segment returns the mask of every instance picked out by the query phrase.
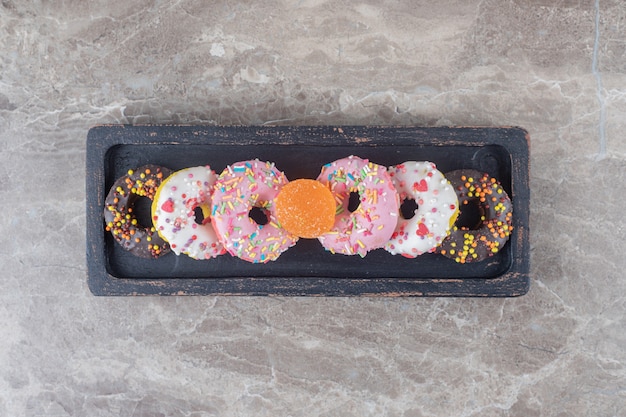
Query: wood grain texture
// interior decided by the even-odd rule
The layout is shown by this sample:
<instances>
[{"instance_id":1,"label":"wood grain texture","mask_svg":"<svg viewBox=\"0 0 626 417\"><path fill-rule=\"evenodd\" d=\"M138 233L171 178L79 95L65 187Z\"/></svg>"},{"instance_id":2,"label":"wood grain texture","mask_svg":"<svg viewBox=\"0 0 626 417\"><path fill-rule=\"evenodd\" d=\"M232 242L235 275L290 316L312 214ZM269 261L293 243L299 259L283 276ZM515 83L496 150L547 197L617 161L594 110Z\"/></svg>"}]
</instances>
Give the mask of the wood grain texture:
<instances>
[{"instance_id":1,"label":"wood grain texture","mask_svg":"<svg viewBox=\"0 0 626 417\"><path fill-rule=\"evenodd\" d=\"M523 295L529 290L529 137L524 129L513 127L487 128L470 127L438 128L337 126L333 127L288 127L137 126L111 125L91 128L87 140L87 242L88 284L94 295L237 295L316 296L469 296L498 297ZM272 161L291 178L316 178L322 164L354 153L384 165L393 165L409 160L430 160L443 172L464 168L478 169L498 178L514 202L514 230L510 240L500 254L480 263L460 265L437 254L426 254L414 259L392 256L382 250L372 251L364 258L333 255L323 250L317 241L302 239L275 262L256 265L225 255L209 261L196 261L184 256L170 254L156 260L139 259L122 250L105 231L102 216L104 199L111 184L128 170L151 162L174 169L209 164L217 171L234 162L257 157Z\"/></svg>"}]
</instances>

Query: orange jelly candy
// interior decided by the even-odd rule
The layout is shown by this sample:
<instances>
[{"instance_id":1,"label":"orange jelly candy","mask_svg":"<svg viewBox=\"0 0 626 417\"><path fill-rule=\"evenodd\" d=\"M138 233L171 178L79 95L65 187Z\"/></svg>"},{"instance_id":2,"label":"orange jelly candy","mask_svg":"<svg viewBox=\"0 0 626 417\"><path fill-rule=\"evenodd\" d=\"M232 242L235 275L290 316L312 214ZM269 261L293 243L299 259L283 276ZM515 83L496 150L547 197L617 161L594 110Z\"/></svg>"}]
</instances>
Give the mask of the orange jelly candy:
<instances>
[{"instance_id":1,"label":"orange jelly candy","mask_svg":"<svg viewBox=\"0 0 626 417\"><path fill-rule=\"evenodd\" d=\"M277 219L283 228L293 235L303 238L315 238L329 231L334 224L336 205L335 200L330 190L319 181L310 179L298 179L288 183L282 187L275 200L275 210Z\"/></svg>"}]
</instances>

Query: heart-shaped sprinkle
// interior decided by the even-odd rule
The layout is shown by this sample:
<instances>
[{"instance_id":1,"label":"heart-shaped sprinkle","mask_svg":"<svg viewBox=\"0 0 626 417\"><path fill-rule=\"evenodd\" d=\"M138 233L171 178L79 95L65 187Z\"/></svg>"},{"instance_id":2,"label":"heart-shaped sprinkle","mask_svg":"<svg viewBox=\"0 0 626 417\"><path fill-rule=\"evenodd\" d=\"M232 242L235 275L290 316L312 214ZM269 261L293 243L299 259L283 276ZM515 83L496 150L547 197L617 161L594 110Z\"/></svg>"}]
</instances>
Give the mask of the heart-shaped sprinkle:
<instances>
[{"instance_id":1,"label":"heart-shaped sprinkle","mask_svg":"<svg viewBox=\"0 0 626 417\"><path fill-rule=\"evenodd\" d=\"M161 207L162 210L166 212L171 213L174 211L174 206L173 201L168 199L168 200L163 203Z\"/></svg>"},{"instance_id":2,"label":"heart-shaped sprinkle","mask_svg":"<svg viewBox=\"0 0 626 417\"><path fill-rule=\"evenodd\" d=\"M425 179L423 179L418 182L415 182L413 185L413 190L419 192L424 192L428 191L428 185Z\"/></svg>"}]
</instances>

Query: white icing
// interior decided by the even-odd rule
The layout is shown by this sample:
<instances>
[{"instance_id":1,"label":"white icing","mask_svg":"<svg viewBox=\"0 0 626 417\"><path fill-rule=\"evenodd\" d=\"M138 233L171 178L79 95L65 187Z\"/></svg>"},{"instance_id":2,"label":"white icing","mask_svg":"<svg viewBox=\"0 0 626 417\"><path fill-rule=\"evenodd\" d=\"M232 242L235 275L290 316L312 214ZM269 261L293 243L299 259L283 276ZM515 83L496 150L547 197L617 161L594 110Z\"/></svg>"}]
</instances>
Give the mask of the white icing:
<instances>
[{"instance_id":1,"label":"white icing","mask_svg":"<svg viewBox=\"0 0 626 417\"><path fill-rule=\"evenodd\" d=\"M210 222L210 216L211 196L217 175L208 165L188 168L175 172L163 182L153 203L152 209L153 221L156 229L161 236L168 241L173 252L178 255L183 253L195 259L209 259L217 256L225 252ZM196 221L195 208L202 208L204 218L203 223L199 225Z\"/></svg>"},{"instance_id":2,"label":"white icing","mask_svg":"<svg viewBox=\"0 0 626 417\"><path fill-rule=\"evenodd\" d=\"M443 174L437 170L434 163L426 161L409 161L389 168L390 175L402 202L406 199L414 199L418 206L413 217L407 220L400 214L396 230L385 246L386 250L392 254L401 254L408 257L414 257L424 253L433 251L449 233L451 220L458 210L458 199L453 188Z\"/></svg>"}]
</instances>

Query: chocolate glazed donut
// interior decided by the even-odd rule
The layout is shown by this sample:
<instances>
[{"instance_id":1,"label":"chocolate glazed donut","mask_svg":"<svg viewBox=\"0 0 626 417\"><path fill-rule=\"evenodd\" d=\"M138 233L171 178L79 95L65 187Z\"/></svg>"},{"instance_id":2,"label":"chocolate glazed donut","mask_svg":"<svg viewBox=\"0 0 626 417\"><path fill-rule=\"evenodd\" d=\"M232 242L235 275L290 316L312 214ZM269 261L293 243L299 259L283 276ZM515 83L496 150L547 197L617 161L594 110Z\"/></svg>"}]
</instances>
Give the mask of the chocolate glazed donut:
<instances>
[{"instance_id":1,"label":"chocolate glazed donut","mask_svg":"<svg viewBox=\"0 0 626 417\"><path fill-rule=\"evenodd\" d=\"M457 219L449 234L438 249L439 253L460 263L478 262L496 254L508 241L513 228L512 223L513 206L509 197L498 181L487 174L475 170L461 169L444 174L453 187L458 197L461 214ZM478 220L473 224L465 224L467 216L463 216L463 208L469 209L474 208L478 210Z\"/></svg>"},{"instance_id":2,"label":"chocolate glazed donut","mask_svg":"<svg viewBox=\"0 0 626 417\"><path fill-rule=\"evenodd\" d=\"M154 165L146 165L134 170L129 170L127 174L116 181L111 188L105 200L104 211L104 217L107 231L111 232L115 240L126 250L130 251L133 255L144 258L156 258L169 252L169 245L158 234L153 226L141 225L134 214L134 205L139 197L146 197L153 200L160 183L172 173L170 169Z\"/></svg>"}]
</instances>

